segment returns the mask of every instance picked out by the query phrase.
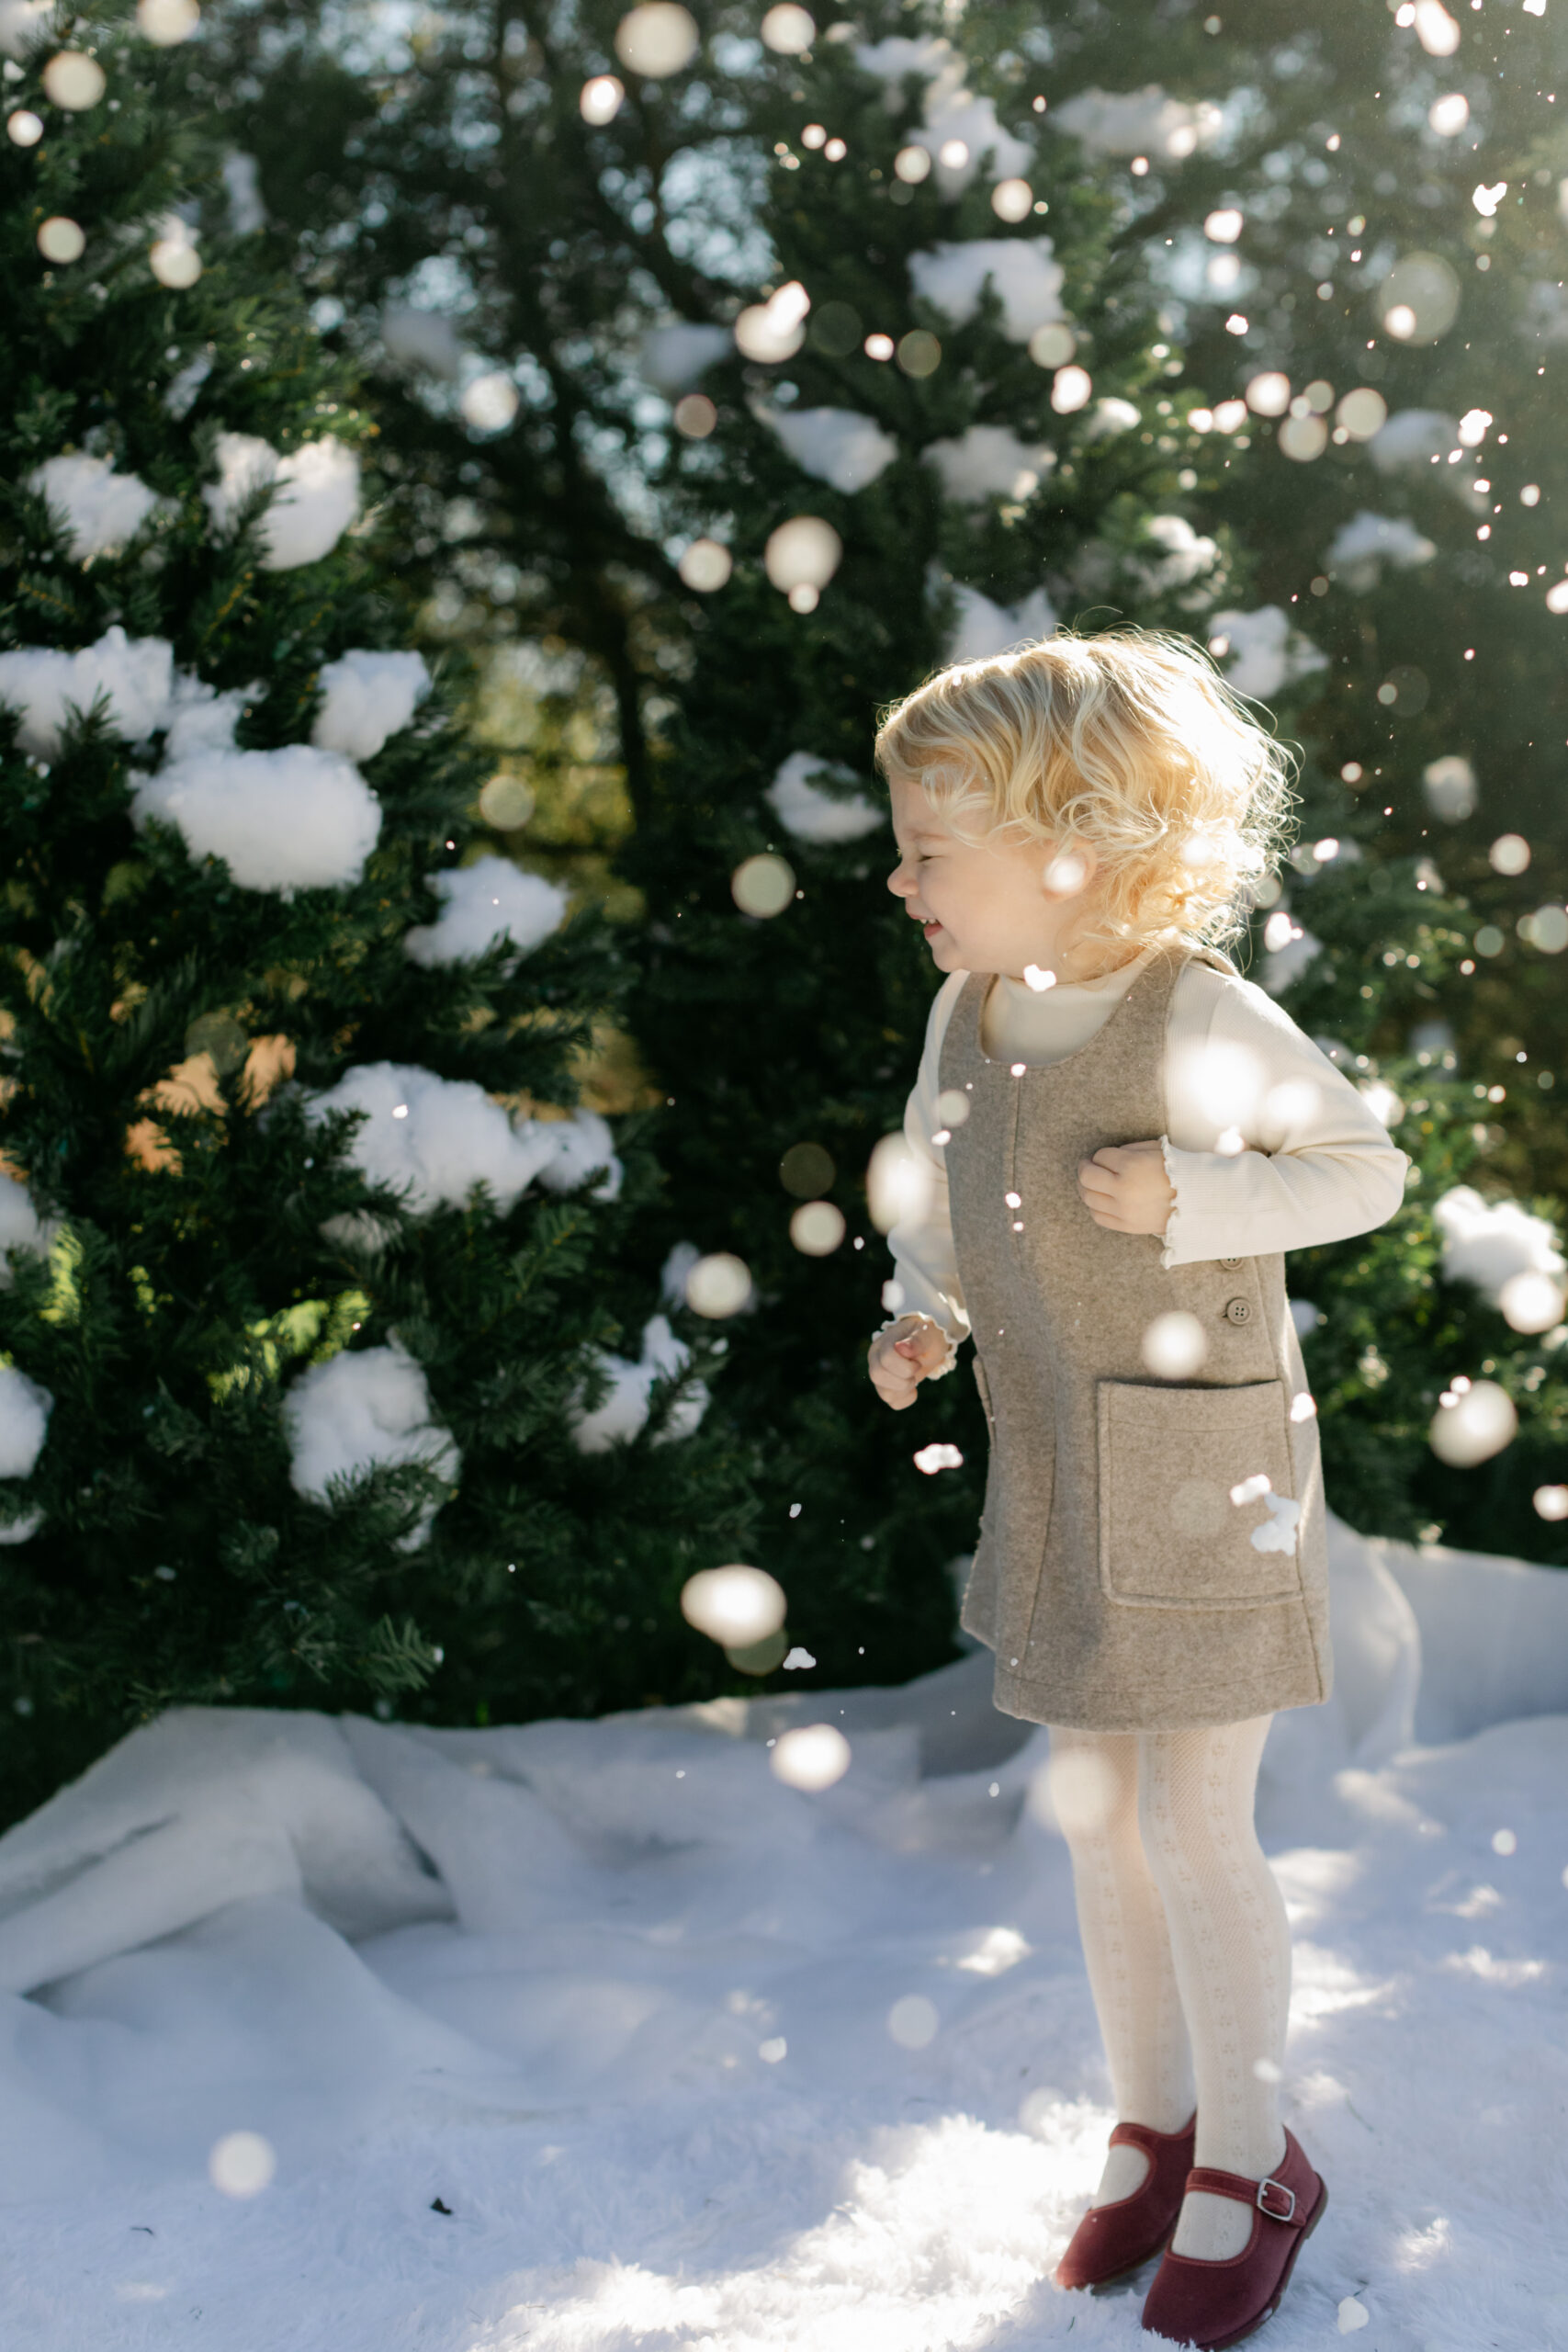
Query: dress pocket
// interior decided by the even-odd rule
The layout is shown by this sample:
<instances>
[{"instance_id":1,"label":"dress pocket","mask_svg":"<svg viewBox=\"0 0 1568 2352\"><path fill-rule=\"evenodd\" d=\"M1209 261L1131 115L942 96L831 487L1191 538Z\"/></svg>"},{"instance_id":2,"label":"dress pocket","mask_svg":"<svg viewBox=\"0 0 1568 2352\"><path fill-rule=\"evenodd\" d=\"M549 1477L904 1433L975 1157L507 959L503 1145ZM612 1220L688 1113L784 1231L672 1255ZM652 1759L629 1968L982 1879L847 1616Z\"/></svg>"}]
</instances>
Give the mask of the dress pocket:
<instances>
[{"instance_id":1,"label":"dress pocket","mask_svg":"<svg viewBox=\"0 0 1568 2352\"><path fill-rule=\"evenodd\" d=\"M1131 1606L1220 1610L1293 1599L1301 1592L1285 1384L1276 1380L1227 1387L1199 1388L1102 1381L1098 1391L1100 1574L1110 1600Z\"/></svg>"}]
</instances>

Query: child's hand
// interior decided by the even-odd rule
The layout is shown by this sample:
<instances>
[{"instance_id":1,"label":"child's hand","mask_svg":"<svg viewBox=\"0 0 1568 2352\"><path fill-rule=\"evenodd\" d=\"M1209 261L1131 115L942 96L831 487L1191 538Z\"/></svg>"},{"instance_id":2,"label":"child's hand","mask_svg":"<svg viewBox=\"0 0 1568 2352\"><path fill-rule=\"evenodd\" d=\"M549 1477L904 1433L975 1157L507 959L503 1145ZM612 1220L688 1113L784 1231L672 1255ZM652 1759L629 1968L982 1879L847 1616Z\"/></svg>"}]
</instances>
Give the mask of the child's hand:
<instances>
[{"instance_id":1,"label":"child's hand","mask_svg":"<svg viewBox=\"0 0 1568 2352\"><path fill-rule=\"evenodd\" d=\"M1079 1194L1095 1222L1105 1230L1163 1236L1176 1194L1166 1172L1161 1146L1153 1140L1102 1148L1078 1166Z\"/></svg>"},{"instance_id":2,"label":"child's hand","mask_svg":"<svg viewBox=\"0 0 1568 2352\"><path fill-rule=\"evenodd\" d=\"M933 1321L908 1316L873 1340L868 1356L869 1374L880 1396L894 1410L902 1410L914 1402L919 1383L944 1363L948 1349L945 1335Z\"/></svg>"}]
</instances>

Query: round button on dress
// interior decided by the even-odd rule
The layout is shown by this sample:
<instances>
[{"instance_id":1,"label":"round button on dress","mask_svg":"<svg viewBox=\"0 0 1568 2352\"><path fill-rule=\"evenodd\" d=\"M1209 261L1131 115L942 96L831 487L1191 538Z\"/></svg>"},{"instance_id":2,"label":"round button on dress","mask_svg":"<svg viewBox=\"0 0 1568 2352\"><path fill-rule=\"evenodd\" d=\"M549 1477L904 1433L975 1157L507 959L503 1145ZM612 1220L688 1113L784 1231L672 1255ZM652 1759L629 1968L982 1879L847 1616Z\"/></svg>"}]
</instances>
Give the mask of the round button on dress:
<instances>
[{"instance_id":1,"label":"round button on dress","mask_svg":"<svg viewBox=\"0 0 1568 2352\"><path fill-rule=\"evenodd\" d=\"M1235 1326L1245 1325L1251 1319L1252 1310L1250 1303L1245 1298L1236 1297L1230 1300L1224 1309L1225 1319Z\"/></svg>"}]
</instances>

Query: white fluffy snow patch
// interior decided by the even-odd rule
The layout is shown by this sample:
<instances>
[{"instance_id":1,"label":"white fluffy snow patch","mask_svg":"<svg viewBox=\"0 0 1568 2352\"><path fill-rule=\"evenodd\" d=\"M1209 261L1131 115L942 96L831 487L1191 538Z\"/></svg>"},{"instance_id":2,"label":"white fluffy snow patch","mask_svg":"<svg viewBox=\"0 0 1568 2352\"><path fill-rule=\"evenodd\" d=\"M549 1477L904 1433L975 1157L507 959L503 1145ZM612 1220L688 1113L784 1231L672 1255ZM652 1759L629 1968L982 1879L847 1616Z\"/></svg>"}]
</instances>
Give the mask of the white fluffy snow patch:
<instances>
[{"instance_id":1,"label":"white fluffy snow patch","mask_svg":"<svg viewBox=\"0 0 1568 2352\"><path fill-rule=\"evenodd\" d=\"M849 495L873 483L897 454L897 443L870 417L854 412L829 407L802 410L780 409L758 401L752 412L773 431L789 454L806 473Z\"/></svg>"},{"instance_id":2,"label":"white fluffy snow patch","mask_svg":"<svg viewBox=\"0 0 1568 2352\"><path fill-rule=\"evenodd\" d=\"M958 243L942 242L909 255L909 274L914 289L957 325L975 316L986 281L989 279L1003 306L1002 332L1012 341L1025 344L1039 325L1062 319L1063 266L1054 258L1053 241L1048 235L1030 238L975 239Z\"/></svg>"},{"instance_id":3,"label":"white fluffy snow patch","mask_svg":"<svg viewBox=\"0 0 1568 2352\"><path fill-rule=\"evenodd\" d=\"M93 645L73 653L44 647L23 647L0 653L0 700L22 713L18 739L24 751L47 759L58 752L70 713L87 715L100 694L107 697L109 723L124 740L140 741L166 721L172 691L173 660L171 644L160 639L130 639L118 624Z\"/></svg>"},{"instance_id":4,"label":"white fluffy snow patch","mask_svg":"<svg viewBox=\"0 0 1568 2352\"><path fill-rule=\"evenodd\" d=\"M32 1473L43 1446L53 1396L16 1366L0 1366L0 1477L25 1478Z\"/></svg>"},{"instance_id":5,"label":"white fluffy snow patch","mask_svg":"<svg viewBox=\"0 0 1568 2352\"><path fill-rule=\"evenodd\" d=\"M661 1379L679 1375L690 1362L690 1348L674 1334L668 1318L662 1313L650 1318L644 1329L639 1361L632 1362L607 1351L597 1352L597 1364L611 1385L605 1401L591 1413L575 1412L572 1420L572 1440L581 1453L601 1453L637 1436L648 1421L654 1385ZM700 1423L710 1397L705 1384L697 1381L677 1402L656 1434L655 1442L671 1442L690 1435Z\"/></svg>"},{"instance_id":6,"label":"white fluffy snow patch","mask_svg":"<svg viewBox=\"0 0 1568 2352\"><path fill-rule=\"evenodd\" d=\"M1284 608L1268 605L1250 613L1223 611L1211 615L1207 628L1212 650L1217 638L1225 639L1225 651L1216 656L1224 663L1228 682L1239 694L1265 701L1282 687L1327 665L1327 656L1294 627Z\"/></svg>"},{"instance_id":7,"label":"white fluffy snow patch","mask_svg":"<svg viewBox=\"0 0 1568 2352\"><path fill-rule=\"evenodd\" d=\"M35 469L27 480L28 488L44 499L53 512L74 555L83 561L119 552L160 503L157 496L137 475L117 473L111 460L77 452L54 457Z\"/></svg>"},{"instance_id":8,"label":"white fluffy snow patch","mask_svg":"<svg viewBox=\"0 0 1568 2352\"><path fill-rule=\"evenodd\" d=\"M976 503L995 494L1015 500L1028 498L1056 462L1055 451L1045 444L1021 442L1010 427L976 424L959 436L936 440L923 453L936 466L946 495L958 503Z\"/></svg>"},{"instance_id":9,"label":"white fluffy snow patch","mask_svg":"<svg viewBox=\"0 0 1568 2352\"><path fill-rule=\"evenodd\" d=\"M1055 632L1058 620L1044 587L1037 588L1014 606L1002 606L971 586L957 582L954 590L956 612L945 650L949 662L979 662Z\"/></svg>"},{"instance_id":10,"label":"white fluffy snow patch","mask_svg":"<svg viewBox=\"0 0 1568 2352\"><path fill-rule=\"evenodd\" d=\"M1095 87L1084 90L1052 110L1048 119L1055 127L1077 138L1090 153L1118 157L1140 154L1181 159L1212 143L1224 126L1223 109L1209 101L1188 104L1168 96L1159 85L1150 84L1135 91L1110 92Z\"/></svg>"},{"instance_id":11,"label":"white fluffy snow patch","mask_svg":"<svg viewBox=\"0 0 1568 2352\"><path fill-rule=\"evenodd\" d=\"M0 51L12 58L23 58L47 26L53 12L54 0L0 0Z\"/></svg>"},{"instance_id":12,"label":"white fluffy snow patch","mask_svg":"<svg viewBox=\"0 0 1568 2352\"><path fill-rule=\"evenodd\" d=\"M1460 447L1458 421L1452 416L1434 410L1412 408L1393 413L1367 444L1368 453L1379 470L1387 474L1419 468L1429 469L1432 457L1446 458L1449 452Z\"/></svg>"},{"instance_id":13,"label":"white fluffy snow patch","mask_svg":"<svg viewBox=\"0 0 1568 2352\"><path fill-rule=\"evenodd\" d=\"M787 831L795 837L814 843L841 842L861 838L886 823L886 811L859 791L840 797L821 791L811 779L825 776L848 785L856 781L853 772L805 751L791 753L781 764L764 796Z\"/></svg>"},{"instance_id":14,"label":"white fluffy snow patch","mask_svg":"<svg viewBox=\"0 0 1568 2352\"><path fill-rule=\"evenodd\" d=\"M374 757L390 736L409 726L417 706L430 691L430 675L423 657L418 652L353 650L322 667L320 677L323 698L312 727L311 743L358 763Z\"/></svg>"},{"instance_id":15,"label":"white fluffy snow patch","mask_svg":"<svg viewBox=\"0 0 1568 2352\"><path fill-rule=\"evenodd\" d=\"M940 76L927 91L924 107L925 125L911 133L911 143L925 148L935 163L937 185L943 196L953 196L969 185L983 166L994 181L1027 174L1034 161L1032 145L1010 133L998 123L994 101L962 85L949 86L947 77ZM958 145L965 151L961 161L956 153Z\"/></svg>"},{"instance_id":16,"label":"white fluffy snow patch","mask_svg":"<svg viewBox=\"0 0 1568 2352\"><path fill-rule=\"evenodd\" d=\"M1190 584L1210 571L1218 560L1218 545L1213 539L1197 533L1186 517L1175 514L1156 514L1145 525L1145 539L1160 551L1156 558L1141 561L1134 567L1147 593L1156 594Z\"/></svg>"},{"instance_id":17,"label":"white fluffy snow patch","mask_svg":"<svg viewBox=\"0 0 1568 2352\"><path fill-rule=\"evenodd\" d=\"M942 194L953 197L971 183L985 162L989 176L999 179L1029 172L1034 150L998 125L992 99L974 94L965 86L967 63L944 38L892 37L855 48L856 63L883 82L888 108L897 109L906 77L914 73L928 84L922 98L923 127L911 131L911 142L927 150L937 163L937 184ZM944 146L949 150L945 162L940 153Z\"/></svg>"},{"instance_id":18,"label":"white fluffy snow patch","mask_svg":"<svg viewBox=\"0 0 1568 2352\"><path fill-rule=\"evenodd\" d=\"M362 1110L368 1114L357 1130L347 1158L369 1182L400 1190L412 1214L464 1204L475 1183L485 1182L504 1213L536 1178L552 1191L571 1190L600 1167L609 1170L590 1197L614 1199L622 1175L607 1123L597 1114L580 1110L565 1120L513 1119L474 1081L446 1080L419 1067L380 1062L355 1066L333 1087L310 1098L313 1117L333 1110Z\"/></svg>"},{"instance_id":19,"label":"white fluffy snow patch","mask_svg":"<svg viewBox=\"0 0 1568 2352\"><path fill-rule=\"evenodd\" d=\"M333 1480L349 1480L379 1464L423 1462L450 1484L456 1483L462 1457L449 1431L434 1421L425 1374L403 1346L395 1342L354 1351L344 1351L302 1373L284 1395L282 1408L291 1453L291 1483L301 1496L328 1502ZM426 1504L414 1529L399 1540L399 1549L414 1550L426 1540L438 1505Z\"/></svg>"},{"instance_id":20,"label":"white fluffy snow patch","mask_svg":"<svg viewBox=\"0 0 1568 2352\"><path fill-rule=\"evenodd\" d=\"M221 694L191 673L177 673L166 718L165 763L182 760L195 752L233 749L235 726L247 701L261 692L260 683Z\"/></svg>"},{"instance_id":21,"label":"white fluffy snow patch","mask_svg":"<svg viewBox=\"0 0 1568 2352\"><path fill-rule=\"evenodd\" d=\"M641 339L638 355L639 371L646 381L671 401L695 383L708 368L733 349L733 334L728 327L676 321L648 330Z\"/></svg>"},{"instance_id":22,"label":"white fluffy snow patch","mask_svg":"<svg viewBox=\"0 0 1568 2352\"><path fill-rule=\"evenodd\" d=\"M260 436L222 431L214 445L220 478L202 490L216 531L230 531L241 509L262 489L276 485L276 493L256 524L265 569L294 569L323 558L334 547L357 513L359 499L359 459L355 450L330 435L303 444L284 456Z\"/></svg>"},{"instance_id":23,"label":"white fluffy snow patch","mask_svg":"<svg viewBox=\"0 0 1568 2352\"><path fill-rule=\"evenodd\" d=\"M382 344L394 362L411 369L422 369L445 380L456 381L462 373L463 348L450 318L439 311L412 306L389 304L382 311L379 322Z\"/></svg>"},{"instance_id":24,"label":"white fluffy snow patch","mask_svg":"<svg viewBox=\"0 0 1568 2352\"><path fill-rule=\"evenodd\" d=\"M1351 590L1361 591L1375 586L1385 565L1397 569L1416 568L1429 561L1437 551L1435 543L1424 537L1406 517L1386 517L1363 509L1341 527L1327 549L1325 560L1331 571L1337 571Z\"/></svg>"},{"instance_id":25,"label":"white fluffy snow patch","mask_svg":"<svg viewBox=\"0 0 1568 2352\"><path fill-rule=\"evenodd\" d=\"M13 1250L38 1255L46 1255L59 1230L58 1219L40 1219L26 1184L7 1171L0 1171L0 1289L7 1285L13 1278L6 1253Z\"/></svg>"},{"instance_id":26,"label":"white fluffy snow patch","mask_svg":"<svg viewBox=\"0 0 1568 2352\"><path fill-rule=\"evenodd\" d=\"M929 81L942 74L964 73L963 62L955 58L950 42L942 37L911 38L893 35L874 44L859 44L854 51L856 65L885 83L891 104L897 104L905 78L913 73Z\"/></svg>"},{"instance_id":27,"label":"white fluffy snow patch","mask_svg":"<svg viewBox=\"0 0 1568 2352\"><path fill-rule=\"evenodd\" d=\"M243 888L288 893L302 888L346 887L359 880L380 831L381 807L357 769L340 755L300 744L263 751L202 748L168 761L157 774L135 776L131 813L139 824L155 817L177 827L192 857L220 856Z\"/></svg>"},{"instance_id":28,"label":"white fluffy snow patch","mask_svg":"<svg viewBox=\"0 0 1568 2352\"><path fill-rule=\"evenodd\" d=\"M1438 1197L1432 1215L1443 1240L1442 1272L1446 1279L1472 1282L1496 1305L1506 1283L1518 1274L1536 1273L1559 1278L1567 1271L1554 1227L1511 1199L1486 1200L1470 1186L1458 1186Z\"/></svg>"},{"instance_id":29,"label":"white fluffy snow patch","mask_svg":"<svg viewBox=\"0 0 1568 2352\"><path fill-rule=\"evenodd\" d=\"M1061 2303L1043 2281L1093 2189L1113 2115L1073 1917L1069 1857L1051 1809L1045 1731L997 1714L984 1651L901 1688L801 1689L581 1720L466 1729L278 1710L181 1708L136 1731L0 1843L0 1984L50 1992L6 2007L16 2029L0 2052L0 2188L28 2346L118 2351L159 2341L197 2303L206 2341L378 2352L408 2340L411 2309L432 2347L756 2352L1137 2341L1136 2301ZM1260 1835L1295 1923L1286 2092L1294 2124L1333 2197L1271 2329L1286 2352L1325 2346L1349 2291L1379 2318L1367 2344L1555 2346L1568 2274L1561 2212L1563 1861L1568 1850L1568 1580L1549 1568L1361 1538L1330 1519L1334 1696L1275 1719L1261 1773ZM237 2129L262 2133L277 2154L274 2184L241 2212L209 2186L209 2150ZM1399 2164L1362 2120L1400 2119Z\"/></svg>"},{"instance_id":30,"label":"white fluffy snow patch","mask_svg":"<svg viewBox=\"0 0 1568 2352\"><path fill-rule=\"evenodd\" d=\"M227 198L230 231L236 236L249 236L265 226L266 215L260 190L258 161L254 154L232 148L224 154L221 170Z\"/></svg>"},{"instance_id":31,"label":"white fluffy snow patch","mask_svg":"<svg viewBox=\"0 0 1568 2352\"><path fill-rule=\"evenodd\" d=\"M435 924L416 926L405 933L404 945L410 957L427 967L466 960L481 955L499 933L509 939L517 951L507 968L514 968L518 957L533 951L561 924L569 906L569 892L546 877L521 869L508 858L493 854L481 857L469 865L428 875L425 883L443 902L443 911Z\"/></svg>"}]
</instances>

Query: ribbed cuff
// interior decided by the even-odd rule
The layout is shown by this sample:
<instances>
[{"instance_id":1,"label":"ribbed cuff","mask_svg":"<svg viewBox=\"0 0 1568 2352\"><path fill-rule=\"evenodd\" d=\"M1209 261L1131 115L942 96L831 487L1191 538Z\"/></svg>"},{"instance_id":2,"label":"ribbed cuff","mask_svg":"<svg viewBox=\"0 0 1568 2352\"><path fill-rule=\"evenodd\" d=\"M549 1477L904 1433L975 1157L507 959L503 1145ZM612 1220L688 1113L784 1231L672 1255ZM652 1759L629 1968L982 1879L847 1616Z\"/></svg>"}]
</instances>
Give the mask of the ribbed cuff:
<instances>
[{"instance_id":1,"label":"ribbed cuff","mask_svg":"<svg viewBox=\"0 0 1568 2352\"><path fill-rule=\"evenodd\" d=\"M873 1337L880 1336L902 1324L918 1325L928 1324L942 1332L946 1341L947 1352L943 1362L924 1375L928 1379L938 1378L953 1369L957 1361L959 1340L934 1318L919 1311L909 1311L897 1317L890 1318L878 1327Z\"/></svg>"}]
</instances>

